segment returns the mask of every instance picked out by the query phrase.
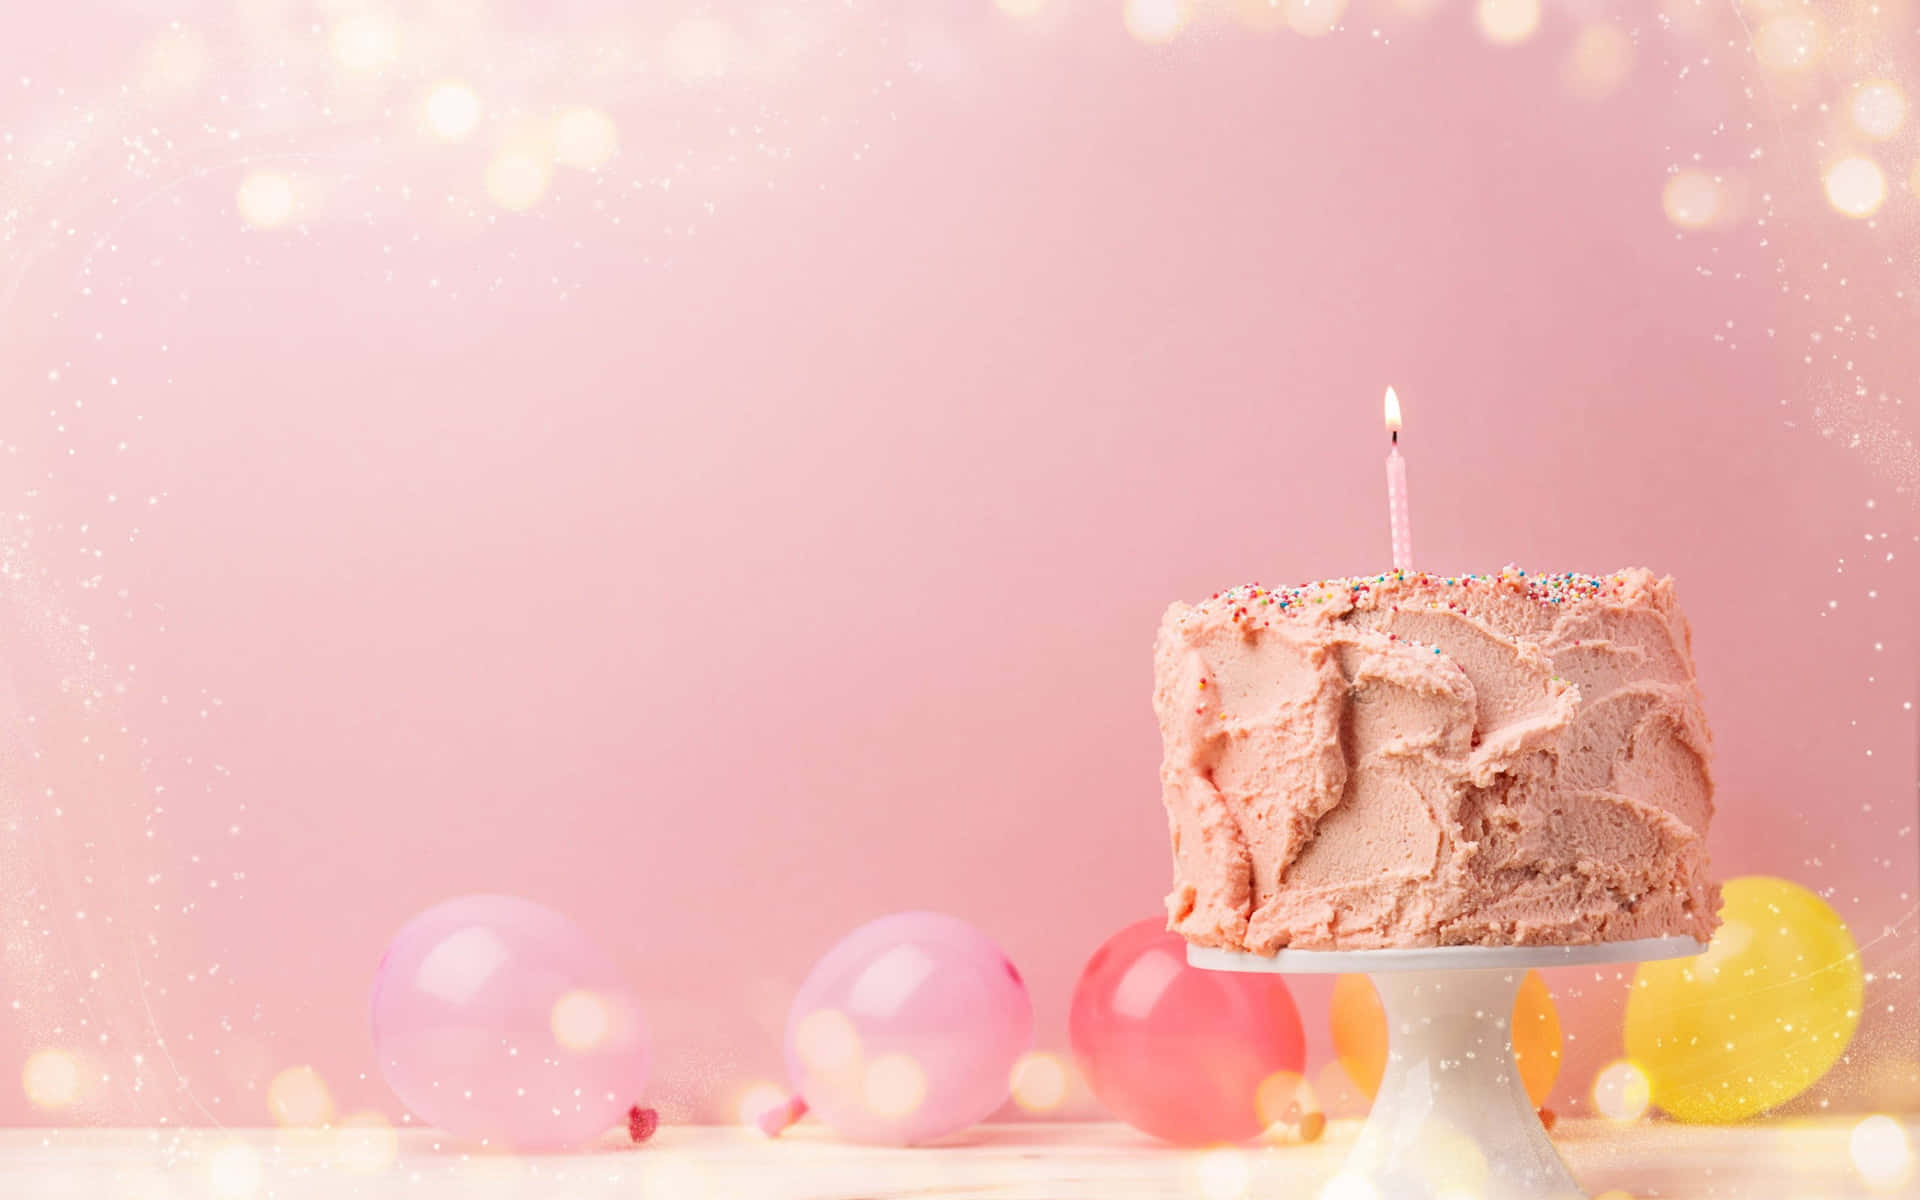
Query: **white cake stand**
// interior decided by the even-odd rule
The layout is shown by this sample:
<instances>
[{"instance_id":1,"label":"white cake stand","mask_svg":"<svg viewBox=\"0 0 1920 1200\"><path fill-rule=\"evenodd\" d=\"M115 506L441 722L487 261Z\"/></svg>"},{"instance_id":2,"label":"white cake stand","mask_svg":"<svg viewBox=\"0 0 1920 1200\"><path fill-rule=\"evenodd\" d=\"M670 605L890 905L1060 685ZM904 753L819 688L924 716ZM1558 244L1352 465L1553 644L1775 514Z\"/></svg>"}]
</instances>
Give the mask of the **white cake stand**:
<instances>
[{"instance_id":1,"label":"white cake stand","mask_svg":"<svg viewBox=\"0 0 1920 1200\"><path fill-rule=\"evenodd\" d=\"M1585 1196L1550 1143L1516 1069L1510 1024L1519 985L1528 969L1669 959L1702 953L1706 946L1688 937L1670 937L1577 946L1455 947L1345 951L1282 950L1272 957L1189 946L1188 963L1196 968L1254 973L1363 973L1370 976L1381 998L1388 1027L1389 1058L1369 1116L1340 1174L1321 1194L1324 1200L1357 1195L1387 1200L1584 1200Z\"/></svg>"}]
</instances>

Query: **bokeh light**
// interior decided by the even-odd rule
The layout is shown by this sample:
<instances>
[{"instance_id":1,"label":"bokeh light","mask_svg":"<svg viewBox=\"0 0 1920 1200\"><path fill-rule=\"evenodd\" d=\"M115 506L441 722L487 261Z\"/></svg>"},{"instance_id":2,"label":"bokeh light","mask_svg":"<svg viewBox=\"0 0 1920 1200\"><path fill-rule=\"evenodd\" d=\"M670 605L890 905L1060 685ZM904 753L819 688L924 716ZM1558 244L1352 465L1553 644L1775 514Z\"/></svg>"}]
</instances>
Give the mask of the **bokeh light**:
<instances>
[{"instance_id":1,"label":"bokeh light","mask_svg":"<svg viewBox=\"0 0 1920 1200\"><path fill-rule=\"evenodd\" d=\"M379 13L365 12L346 17L335 25L329 43L332 54L341 67L356 73L373 72L392 63L398 57L399 35L391 20Z\"/></svg>"},{"instance_id":2,"label":"bokeh light","mask_svg":"<svg viewBox=\"0 0 1920 1200\"><path fill-rule=\"evenodd\" d=\"M1726 206L1726 189L1719 180L1703 171L1683 169L1669 176L1663 188L1662 203L1667 218L1675 225L1685 229L1704 229L1717 224L1723 216Z\"/></svg>"},{"instance_id":3,"label":"bokeh light","mask_svg":"<svg viewBox=\"0 0 1920 1200\"><path fill-rule=\"evenodd\" d=\"M398 1134L384 1115L374 1111L359 1111L344 1118L334 1132L335 1160L341 1168L353 1173L374 1174L386 1170L398 1159Z\"/></svg>"},{"instance_id":4,"label":"bokeh light","mask_svg":"<svg viewBox=\"0 0 1920 1200\"><path fill-rule=\"evenodd\" d=\"M1611 94L1624 82L1632 70L1634 49L1632 38L1618 26L1604 23L1587 26L1578 34L1563 68L1563 80L1570 93L1589 99L1598 99Z\"/></svg>"},{"instance_id":5,"label":"bokeh light","mask_svg":"<svg viewBox=\"0 0 1920 1200\"><path fill-rule=\"evenodd\" d=\"M324 1125L333 1117L333 1102L325 1082L314 1068L305 1064L284 1069L274 1076L267 1088L267 1102L270 1113L277 1124L290 1127L312 1127Z\"/></svg>"},{"instance_id":6,"label":"bokeh light","mask_svg":"<svg viewBox=\"0 0 1920 1200\"><path fill-rule=\"evenodd\" d=\"M1476 23L1484 36L1497 45L1515 45L1530 38L1538 29L1541 17L1540 0L1478 0L1475 10Z\"/></svg>"},{"instance_id":7,"label":"bokeh light","mask_svg":"<svg viewBox=\"0 0 1920 1200\"><path fill-rule=\"evenodd\" d=\"M1145 43L1163 43L1175 37L1185 25L1188 16L1187 7L1183 0L1127 0L1122 18L1127 32L1135 38Z\"/></svg>"},{"instance_id":8,"label":"bokeh light","mask_svg":"<svg viewBox=\"0 0 1920 1200\"><path fill-rule=\"evenodd\" d=\"M488 196L500 207L515 212L526 211L535 206L545 194L551 179L551 167L545 159L529 150L519 149L506 149L495 155L487 167L485 183Z\"/></svg>"},{"instance_id":9,"label":"bokeh light","mask_svg":"<svg viewBox=\"0 0 1920 1200\"><path fill-rule=\"evenodd\" d=\"M1851 96L1849 111L1853 124L1861 133L1875 140L1888 140L1899 134L1908 114L1908 101L1903 91L1895 82L1888 80L1871 80L1858 85Z\"/></svg>"},{"instance_id":10,"label":"bokeh light","mask_svg":"<svg viewBox=\"0 0 1920 1200\"><path fill-rule=\"evenodd\" d=\"M1240 1200L1248 1195L1251 1186L1252 1172L1245 1153L1236 1149L1223 1147L1202 1152L1194 1161L1195 1183L1198 1194L1206 1200Z\"/></svg>"},{"instance_id":11,"label":"bokeh light","mask_svg":"<svg viewBox=\"0 0 1920 1200\"><path fill-rule=\"evenodd\" d=\"M619 131L605 114L588 107L566 110L552 125L551 155L522 150L493 160L484 178L489 197L515 211L537 206L552 187L552 165L597 170L619 153ZM361 14L313 30L312 52L322 66L331 61L350 71L377 71L397 61L403 44L398 27L384 16ZM1868 158L1847 158L1820 176L1827 200L1839 213L1864 218L1887 208L1886 193L1904 180L1920 196L1920 161L1904 173L1905 154L1881 167ZM1633 41L1619 27L1594 24L1576 34L1567 58L1568 86L1584 95L1611 95L1633 72ZM240 218L253 228L278 229L314 213L312 177L265 170L247 174L234 198ZM158 35L142 53L134 82L165 91L189 90L208 78L208 44L193 31L175 30ZM1842 81L1833 94L1835 117L1865 137L1890 140L1907 128L1908 100L1897 83L1871 79L1849 91ZM1729 187L1702 171L1682 171L1666 179L1662 202L1667 220L1684 229L1710 228L1721 224L1733 199ZM1756 53L1773 68L1798 71L1821 52L1822 30L1813 16L1786 12L1777 4L1755 15L1764 26ZM79 1065L61 1051L43 1051L28 1061L22 1080L30 1099L42 1109L70 1107L81 1092ZM482 121L481 98L462 84L445 84L426 99L428 127L434 135L451 141L471 137ZM723 72L737 42L723 25L689 33L684 25L677 32L676 73L684 78ZM1175 0L1123 0L1130 34L1148 41L1175 39L1191 18L1192 6ZM1338 24L1341 0L1244 0L1244 10L1307 32L1323 32ZM1028 1080L1069 1084L1070 1075L1048 1056L1033 1056L1015 1069L1014 1099L1036 1112L1022 1097ZM1490 4L1531 12L1513 26L1522 40L1538 31L1541 10L1535 0L1487 0L1479 5L1481 26L1493 38L1485 15ZM297 1100L276 1099L277 1087L291 1072L281 1072L265 1093L276 1120L302 1124L281 1114L306 1111ZM995 0L1001 12L1027 18L1059 5L1042 0ZM1799 194L1808 200L1820 159L1795 159ZM37 1095L32 1079L35 1059L53 1055L61 1073L44 1078ZM419 93L410 86L396 100L406 120L416 118ZM469 191L487 157L483 148L462 164ZM230 176L216 182L215 209L223 206ZM1646 83L1655 69L1651 49L1639 68ZM703 55L698 46L704 36L719 52ZM329 1109L324 1080L310 1077ZM403 41L410 57L419 45L411 35ZM1643 205L1652 181L1643 177ZM434 71L461 69L443 62ZM1152 13L1163 22L1153 34ZM637 127L626 129L631 144Z\"/></svg>"},{"instance_id":12,"label":"bokeh light","mask_svg":"<svg viewBox=\"0 0 1920 1200\"><path fill-rule=\"evenodd\" d=\"M721 1190L698 1160L685 1155L645 1154L639 1175L636 1200L717 1200L730 1194Z\"/></svg>"},{"instance_id":13,"label":"bokeh light","mask_svg":"<svg viewBox=\"0 0 1920 1200\"><path fill-rule=\"evenodd\" d=\"M730 27L718 19L702 16L688 18L678 23L668 36L664 47L670 73L674 78L688 82L718 79L727 74L737 54L736 38Z\"/></svg>"},{"instance_id":14,"label":"bokeh light","mask_svg":"<svg viewBox=\"0 0 1920 1200\"><path fill-rule=\"evenodd\" d=\"M1420 1125L1413 1157L1421 1184L1426 1192L1437 1197L1449 1194L1482 1197L1486 1196L1489 1166L1485 1153L1473 1138L1438 1114L1428 1116Z\"/></svg>"},{"instance_id":15,"label":"bokeh light","mask_svg":"<svg viewBox=\"0 0 1920 1200\"><path fill-rule=\"evenodd\" d=\"M786 1104L787 1096L783 1089L773 1083L757 1082L747 1086L741 1093L734 1107L736 1119L743 1125L756 1126L761 1117Z\"/></svg>"},{"instance_id":16,"label":"bokeh light","mask_svg":"<svg viewBox=\"0 0 1920 1200\"><path fill-rule=\"evenodd\" d=\"M55 1048L47 1048L35 1052L28 1057L22 1070L22 1085L29 1103L42 1110L55 1111L71 1108L79 1101L81 1085L80 1066L71 1053Z\"/></svg>"},{"instance_id":17,"label":"bokeh light","mask_svg":"<svg viewBox=\"0 0 1920 1200\"><path fill-rule=\"evenodd\" d=\"M1590 1096L1595 1110L1612 1121L1625 1123L1637 1120L1645 1114L1651 1101L1651 1089L1647 1074L1631 1060L1617 1060L1603 1068L1597 1075Z\"/></svg>"},{"instance_id":18,"label":"bokeh light","mask_svg":"<svg viewBox=\"0 0 1920 1200\"><path fill-rule=\"evenodd\" d=\"M1849 1151L1854 1167L1864 1181L1874 1190L1889 1191L1900 1188L1913 1179L1915 1162L1913 1148L1906 1132L1897 1121L1887 1115L1873 1115L1859 1122L1852 1130L1849 1139Z\"/></svg>"},{"instance_id":19,"label":"bokeh light","mask_svg":"<svg viewBox=\"0 0 1920 1200\"><path fill-rule=\"evenodd\" d=\"M1871 159L1856 156L1840 160L1828 169L1824 181L1826 195L1833 208L1848 217L1865 218L1876 212L1885 199L1887 190L1885 177L1879 166Z\"/></svg>"},{"instance_id":20,"label":"bokeh light","mask_svg":"<svg viewBox=\"0 0 1920 1200\"><path fill-rule=\"evenodd\" d=\"M863 1053L857 1029L846 1013L834 1008L823 1008L807 1014L795 1026L794 1047L801 1060L812 1069L824 1072L842 1070L855 1064Z\"/></svg>"},{"instance_id":21,"label":"bokeh light","mask_svg":"<svg viewBox=\"0 0 1920 1200\"><path fill-rule=\"evenodd\" d=\"M1332 32L1338 25L1345 11L1347 0L1287 0L1286 11L1286 22L1290 29L1303 36L1316 37Z\"/></svg>"},{"instance_id":22,"label":"bokeh light","mask_svg":"<svg viewBox=\"0 0 1920 1200\"><path fill-rule=\"evenodd\" d=\"M925 1099L927 1087L926 1073L913 1058L905 1054L894 1053L880 1056L867 1066L864 1079L864 1096L868 1108L877 1115L890 1118L907 1116L917 1110Z\"/></svg>"},{"instance_id":23,"label":"bokeh light","mask_svg":"<svg viewBox=\"0 0 1920 1200\"><path fill-rule=\"evenodd\" d=\"M428 95L423 106L427 127L435 136L448 141L458 141L470 135L478 125L482 110L480 98L472 89L458 82L447 82L437 85Z\"/></svg>"},{"instance_id":24,"label":"bokeh light","mask_svg":"<svg viewBox=\"0 0 1920 1200\"><path fill-rule=\"evenodd\" d=\"M605 1040L612 1024L612 1018L606 1001L594 992L574 989L562 995L555 1003L550 1015L550 1027L556 1042L564 1048L576 1052L591 1051Z\"/></svg>"},{"instance_id":25,"label":"bokeh light","mask_svg":"<svg viewBox=\"0 0 1920 1200\"><path fill-rule=\"evenodd\" d=\"M1810 12L1802 12L1774 17L1760 26L1753 36L1754 54L1763 66L1782 72L1802 72L1812 67L1820 58L1823 41L1822 29L1816 17Z\"/></svg>"},{"instance_id":26,"label":"bokeh light","mask_svg":"<svg viewBox=\"0 0 1920 1200\"><path fill-rule=\"evenodd\" d=\"M1262 1081L1255 1095L1256 1112L1262 1124L1270 1128L1279 1125L1290 1125L1298 1120L1303 1113L1318 1109L1319 1105L1314 1089L1304 1076L1285 1070L1275 1072Z\"/></svg>"},{"instance_id":27,"label":"bokeh light","mask_svg":"<svg viewBox=\"0 0 1920 1200\"><path fill-rule=\"evenodd\" d=\"M1270 32L1286 26L1288 19L1288 7L1284 0L1236 0L1235 11L1238 21L1244 28L1258 32Z\"/></svg>"},{"instance_id":28,"label":"bokeh light","mask_svg":"<svg viewBox=\"0 0 1920 1200\"><path fill-rule=\"evenodd\" d=\"M174 1200L176 1193L168 1172L157 1166L143 1165L120 1168L114 1172L112 1180L111 1200Z\"/></svg>"},{"instance_id":29,"label":"bokeh light","mask_svg":"<svg viewBox=\"0 0 1920 1200\"><path fill-rule=\"evenodd\" d=\"M607 114L589 107L574 107L563 112L554 123L554 157L559 164L581 170L597 171L609 163L618 149L618 132L614 122Z\"/></svg>"},{"instance_id":30,"label":"bokeh light","mask_svg":"<svg viewBox=\"0 0 1920 1200\"><path fill-rule=\"evenodd\" d=\"M151 91L161 95L176 95L189 91L201 81L208 65L209 55L205 40L196 32L184 29L174 29L159 34L148 44L142 54L140 74L143 84Z\"/></svg>"},{"instance_id":31,"label":"bokeh light","mask_svg":"<svg viewBox=\"0 0 1920 1200\"><path fill-rule=\"evenodd\" d=\"M289 223L294 215L295 197L292 181L285 175L274 171L253 171L243 178L236 192L236 204L243 220L249 225L263 229L279 228Z\"/></svg>"},{"instance_id":32,"label":"bokeh light","mask_svg":"<svg viewBox=\"0 0 1920 1200\"><path fill-rule=\"evenodd\" d=\"M210 1195L217 1200L249 1200L257 1194L263 1181L264 1172L259 1152L252 1147L242 1143L230 1143L215 1149L208 1162L208 1183Z\"/></svg>"},{"instance_id":33,"label":"bokeh light","mask_svg":"<svg viewBox=\"0 0 1920 1200\"><path fill-rule=\"evenodd\" d=\"M1345 974L1336 978L1330 1004L1330 1031L1336 1058L1348 1078L1370 1100L1378 1091L1387 1065L1389 1036L1385 1012L1372 981L1363 974ZM1537 1106L1545 1102L1559 1073L1563 1046L1563 1032L1551 991L1538 971L1528 971L1518 986L1511 1014L1510 1030L1516 1065L1531 1101Z\"/></svg>"},{"instance_id":34,"label":"bokeh light","mask_svg":"<svg viewBox=\"0 0 1920 1200\"><path fill-rule=\"evenodd\" d=\"M1011 1094L1015 1103L1025 1111L1036 1113L1053 1112L1066 1101L1069 1082L1068 1070L1058 1056L1045 1052L1033 1052L1022 1056L1014 1065L1011 1080Z\"/></svg>"},{"instance_id":35,"label":"bokeh light","mask_svg":"<svg viewBox=\"0 0 1920 1200\"><path fill-rule=\"evenodd\" d=\"M1318 1195L1317 1200L1380 1200L1380 1192L1366 1177L1358 1174L1342 1171L1329 1179Z\"/></svg>"}]
</instances>

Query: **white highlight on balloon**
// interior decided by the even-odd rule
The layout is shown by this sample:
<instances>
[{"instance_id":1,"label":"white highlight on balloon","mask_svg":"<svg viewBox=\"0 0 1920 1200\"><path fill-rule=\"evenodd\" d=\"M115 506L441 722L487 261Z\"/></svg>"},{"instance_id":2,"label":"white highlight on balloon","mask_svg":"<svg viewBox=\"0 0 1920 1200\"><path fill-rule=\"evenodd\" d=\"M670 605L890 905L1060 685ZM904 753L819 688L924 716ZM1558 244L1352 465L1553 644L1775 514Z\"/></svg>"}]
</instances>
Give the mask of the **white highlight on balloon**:
<instances>
[{"instance_id":1,"label":"white highlight on balloon","mask_svg":"<svg viewBox=\"0 0 1920 1200\"><path fill-rule=\"evenodd\" d=\"M855 1013L877 1016L890 1015L901 1008L933 973L937 964L931 955L917 945L906 943L894 947L865 967L848 990L847 1004Z\"/></svg>"},{"instance_id":2,"label":"white highlight on balloon","mask_svg":"<svg viewBox=\"0 0 1920 1200\"><path fill-rule=\"evenodd\" d=\"M1185 965L1169 954L1154 953L1143 956L1131 964L1115 988L1111 1003L1115 1013L1141 1020L1151 1013L1165 991L1182 973Z\"/></svg>"},{"instance_id":3,"label":"white highlight on balloon","mask_svg":"<svg viewBox=\"0 0 1920 1200\"><path fill-rule=\"evenodd\" d=\"M429 995L455 1005L467 1003L508 960L510 952L497 934L483 926L471 926L452 933L437 943L422 959L415 971L414 986Z\"/></svg>"}]
</instances>

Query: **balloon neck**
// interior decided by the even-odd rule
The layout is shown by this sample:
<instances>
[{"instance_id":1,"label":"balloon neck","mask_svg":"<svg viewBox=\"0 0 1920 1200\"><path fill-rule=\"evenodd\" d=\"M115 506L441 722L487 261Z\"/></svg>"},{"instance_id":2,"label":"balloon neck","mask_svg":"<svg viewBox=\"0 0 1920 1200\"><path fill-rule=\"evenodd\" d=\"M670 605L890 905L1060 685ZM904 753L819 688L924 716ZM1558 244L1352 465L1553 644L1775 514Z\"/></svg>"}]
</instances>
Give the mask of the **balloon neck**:
<instances>
[{"instance_id":1,"label":"balloon neck","mask_svg":"<svg viewBox=\"0 0 1920 1200\"><path fill-rule=\"evenodd\" d=\"M756 1123L761 1132L769 1137L775 1137L806 1115L809 1109L803 1097L796 1095L760 1115Z\"/></svg>"},{"instance_id":2,"label":"balloon neck","mask_svg":"<svg viewBox=\"0 0 1920 1200\"><path fill-rule=\"evenodd\" d=\"M1325 1134L1327 1121L1324 1113L1317 1109L1302 1112L1292 1124L1294 1132L1304 1142L1316 1142Z\"/></svg>"},{"instance_id":3,"label":"balloon neck","mask_svg":"<svg viewBox=\"0 0 1920 1200\"><path fill-rule=\"evenodd\" d=\"M628 1130L632 1143L637 1144L645 1142L657 1131L659 1124L659 1116L656 1109L634 1105L628 1111Z\"/></svg>"}]
</instances>

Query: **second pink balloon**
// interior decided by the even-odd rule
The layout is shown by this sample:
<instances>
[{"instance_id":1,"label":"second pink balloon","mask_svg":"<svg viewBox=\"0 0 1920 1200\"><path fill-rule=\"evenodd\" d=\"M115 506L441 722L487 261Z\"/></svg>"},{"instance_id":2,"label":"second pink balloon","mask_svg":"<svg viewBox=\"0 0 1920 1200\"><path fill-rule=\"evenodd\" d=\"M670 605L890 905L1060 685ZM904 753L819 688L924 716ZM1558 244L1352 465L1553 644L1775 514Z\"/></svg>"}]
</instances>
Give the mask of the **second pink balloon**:
<instances>
[{"instance_id":1,"label":"second pink balloon","mask_svg":"<svg viewBox=\"0 0 1920 1200\"><path fill-rule=\"evenodd\" d=\"M954 1134L990 1116L1009 1096L1012 1067L1032 1043L1033 1010L1024 981L1003 951L981 931L960 919L933 912L903 912L874 920L848 934L817 963L795 997L787 1023L786 1060L791 1083L810 1109L843 1137L862 1142L898 1145L923 1143Z\"/></svg>"}]
</instances>

